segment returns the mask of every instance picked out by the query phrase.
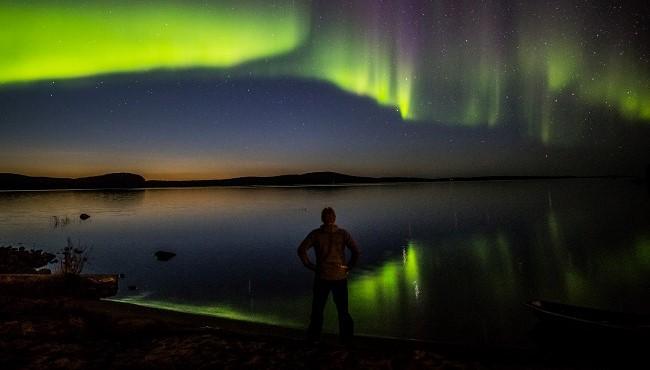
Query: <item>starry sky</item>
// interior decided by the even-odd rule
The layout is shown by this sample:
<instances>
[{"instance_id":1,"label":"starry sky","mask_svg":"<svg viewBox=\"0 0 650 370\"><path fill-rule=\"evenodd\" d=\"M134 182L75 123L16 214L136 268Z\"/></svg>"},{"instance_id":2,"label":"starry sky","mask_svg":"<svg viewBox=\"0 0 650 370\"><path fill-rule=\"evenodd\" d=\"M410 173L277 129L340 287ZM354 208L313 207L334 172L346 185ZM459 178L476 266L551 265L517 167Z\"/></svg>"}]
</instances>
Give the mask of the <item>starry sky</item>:
<instances>
[{"instance_id":1,"label":"starry sky","mask_svg":"<svg viewBox=\"0 0 650 370\"><path fill-rule=\"evenodd\" d=\"M57 1L0 1L0 162L0 172L73 177L120 171L139 173L149 179L189 179L281 174L329 170L357 175L386 176L583 175L640 174L650 160L650 6L645 2L583 1L356 0L272 1L114 1L90 2L65 0Z\"/></svg>"}]
</instances>

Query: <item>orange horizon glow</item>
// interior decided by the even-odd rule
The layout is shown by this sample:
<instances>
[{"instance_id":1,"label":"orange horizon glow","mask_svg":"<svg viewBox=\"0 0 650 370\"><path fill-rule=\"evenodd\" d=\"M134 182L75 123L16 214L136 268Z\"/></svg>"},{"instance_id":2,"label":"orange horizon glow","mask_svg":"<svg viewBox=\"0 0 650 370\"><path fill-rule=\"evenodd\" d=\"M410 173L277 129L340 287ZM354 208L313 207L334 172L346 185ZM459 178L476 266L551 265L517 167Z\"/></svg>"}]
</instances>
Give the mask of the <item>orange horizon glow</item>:
<instances>
[{"instance_id":1,"label":"orange horizon glow","mask_svg":"<svg viewBox=\"0 0 650 370\"><path fill-rule=\"evenodd\" d=\"M422 174L410 173L403 171L388 171L377 165L370 167L337 163L333 164L316 162L305 166L291 166L278 161L249 160L229 158L214 160L210 158L190 158L186 157L164 158L158 155L149 155L125 153L114 155L106 153L74 153L74 160L69 153L42 151L31 154L28 158L22 157L2 156L5 163L0 163L0 173L10 173L34 177L75 178L97 176L112 173L130 173L139 175L148 180L182 181L191 180L216 180L252 176L261 177L331 171L356 176L380 177L385 176L422 176Z\"/></svg>"},{"instance_id":2,"label":"orange horizon glow","mask_svg":"<svg viewBox=\"0 0 650 370\"><path fill-rule=\"evenodd\" d=\"M383 175L361 174L357 171L352 172L348 171L325 169L294 169L280 170L271 168L265 169L259 169L255 170L251 169L239 172L235 171L201 172L152 172L143 170L127 169L111 169L80 171L81 172L60 170L54 171L41 170L27 171L21 171L0 169L0 173L8 173L34 177L65 178L70 178L74 179L78 178L99 176L112 173L130 173L142 176L147 180L176 181L207 180L223 180L242 177L266 177L299 174L303 174L313 172L337 172L355 176L375 176L377 177L393 175Z\"/></svg>"},{"instance_id":3,"label":"orange horizon glow","mask_svg":"<svg viewBox=\"0 0 650 370\"><path fill-rule=\"evenodd\" d=\"M167 172L167 173L117 169L100 170L75 172L65 171L24 171L0 170L0 173L8 173L34 177L65 178L78 178L99 176L114 173L130 173L142 176L147 180L177 181L200 180L217 180L253 176L274 176L290 174L298 174L315 171L294 171L282 172L261 170L260 172L232 172L228 171L220 172Z\"/></svg>"},{"instance_id":4,"label":"orange horizon glow","mask_svg":"<svg viewBox=\"0 0 650 370\"><path fill-rule=\"evenodd\" d=\"M272 167L266 168L248 168L239 170L204 171L188 172L190 171L167 172L163 172L139 169L109 168L76 171L72 170L19 169L15 170L0 167L0 173L8 173L33 177L66 178L70 178L74 179L78 178L99 176L114 173L129 173L139 175L143 177L147 180L176 181L207 180L223 180L242 177L268 177L286 175L302 174L314 172L335 172L353 176L382 177L402 176L409 177L427 177L415 174L383 173L383 171L376 173L372 171L349 168L344 169L334 168L321 168L297 169Z\"/></svg>"},{"instance_id":5,"label":"orange horizon glow","mask_svg":"<svg viewBox=\"0 0 650 370\"><path fill-rule=\"evenodd\" d=\"M160 156L136 154L132 157L123 153L115 155L91 153L75 153L73 160L68 153L41 151L31 155L27 158L23 157L2 156L4 160L0 165L0 173L10 173L36 177L75 178L97 176L112 173L132 173L142 176L147 180L214 180L248 176L270 176L310 172L314 171L287 166L273 162L229 159L215 160L208 158L161 158Z\"/></svg>"}]
</instances>

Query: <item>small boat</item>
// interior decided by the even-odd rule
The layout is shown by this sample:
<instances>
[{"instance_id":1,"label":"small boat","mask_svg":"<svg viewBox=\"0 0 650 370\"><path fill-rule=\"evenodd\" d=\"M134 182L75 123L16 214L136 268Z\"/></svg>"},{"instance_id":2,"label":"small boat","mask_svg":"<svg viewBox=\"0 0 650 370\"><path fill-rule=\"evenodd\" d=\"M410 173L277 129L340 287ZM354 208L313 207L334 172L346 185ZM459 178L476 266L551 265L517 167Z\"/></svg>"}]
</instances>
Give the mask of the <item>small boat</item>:
<instances>
[{"instance_id":1,"label":"small boat","mask_svg":"<svg viewBox=\"0 0 650 370\"><path fill-rule=\"evenodd\" d=\"M591 330L613 332L626 335L630 334L635 335L650 335L650 315L615 312L597 309L575 306L539 300L534 300L524 304L535 313L542 323L564 328Z\"/></svg>"}]
</instances>

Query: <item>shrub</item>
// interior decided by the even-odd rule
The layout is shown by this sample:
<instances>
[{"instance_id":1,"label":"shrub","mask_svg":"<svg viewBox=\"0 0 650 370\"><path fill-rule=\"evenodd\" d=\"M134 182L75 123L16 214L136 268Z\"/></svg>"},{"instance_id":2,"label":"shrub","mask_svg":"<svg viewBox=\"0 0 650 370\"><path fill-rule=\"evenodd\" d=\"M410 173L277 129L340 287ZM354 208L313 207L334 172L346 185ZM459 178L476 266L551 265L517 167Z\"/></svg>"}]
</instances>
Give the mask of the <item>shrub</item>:
<instances>
[{"instance_id":1,"label":"shrub","mask_svg":"<svg viewBox=\"0 0 650 370\"><path fill-rule=\"evenodd\" d=\"M69 237L67 239L67 246L57 254L59 255L59 273L66 275L79 275L83 269L84 266L87 261L87 246L81 246L80 242L78 242L76 247Z\"/></svg>"}]
</instances>

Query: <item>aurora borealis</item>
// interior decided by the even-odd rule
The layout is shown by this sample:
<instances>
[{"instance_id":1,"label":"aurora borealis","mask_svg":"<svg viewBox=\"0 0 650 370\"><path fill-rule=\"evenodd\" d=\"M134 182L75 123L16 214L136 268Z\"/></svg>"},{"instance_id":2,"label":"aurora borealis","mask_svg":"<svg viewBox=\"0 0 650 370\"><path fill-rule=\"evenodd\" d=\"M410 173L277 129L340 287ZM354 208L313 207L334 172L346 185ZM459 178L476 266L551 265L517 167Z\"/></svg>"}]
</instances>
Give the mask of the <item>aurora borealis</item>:
<instances>
[{"instance_id":1,"label":"aurora borealis","mask_svg":"<svg viewBox=\"0 0 650 370\"><path fill-rule=\"evenodd\" d=\"M0 82L11 82L82 77L106 73L143 71L158 68L227 67L251 60L289 51L298 46L306 35L301 14L294 8L281 8L260 2L253 7L241 6L236 10L232 6L238 2L219 2L209 6L188 5L172 2L162 2L156 6L129 2L110 2L77 4L73 2L42 3L37 5L20 2L0 4L0 23L6 28L0 36L0 51L3 58L0 64Z\"/></svg>"},{"instance_id":2,"label":"aurora borealis","mask_svg":"<svg viewBox=\"0 0 650 370\"><path fill-rule=\"evenodd\" d=\"M230 164L247 156L270 159L275 170L304 171L333 166L321 162L322 152L310 154L310 163L300 162L286 149L298 143L317 142L325 125L358 127L353 134L358 144L336 144L336 151L350 151L359 163L388 148L411 161L408 174L447 175L494 173L497 168L508 173L541 166L550 153L561 164L568 157L592 157L591 173L603 159L612 170L619 161L638 167L649 158L639 150L650 135L650 60L648 42L648 5L610 2L556 1L545 2L420 0L394 1L244 1L80 2L68 1L3 2L0 7L0 107L5 134L5 157L11 163L0 170L17 171L26 166L25 145L43 146L52 151L85 152L85 142L99 140L90 132L105 131L107 123L133 131L121 144L90 145L104 156L110 152L144 155L188 168L169 177L208 176L224 165L223 160L206 167L206 157L225 157L212 151L223 140L226 147L247 128L254 133L271 116L282 148L277 152L261 142L263 135L249 134L249 143L227 151ZM147 83L161 89L161 82L187 90L136 111L125 104L92 112L83 107L77 112L66 103L91 100L88 90L110 85L116 101L133 102L134 89L148 94ZM200 121L201 140L214 139L201 149L185 147L164 128L173 124L159 113L171 104L179 106L173 116ZM333 86L354 105L369 97L377 107L351 108L331 122L321 110L333 103L333 99L306 113L304 95L316 100L327 85ZM265 104L259 96L243 108L244 97L221 91L231 84L274 93L275 101L300 101L301 106L274 107L276 114L260 110ZM53 89L68 96L59 112L55 108L42 117L21 111L27 103L16 103L16 99L31 99ZM57 122L74 132L58 143L37 137L43 121ZM364 172L360 163L333 169L372 173L397 173L402 166L383 159ZM466 163L456 172L439 173L423 157ZM537 171L547 174L584 169L584 158L570 166L552 164ZM124 160L126 169L164 176L165 171ZM266 165L247 159L247 171L225 170L221 174L254 174ZM240 122L216 125L209 122L231 120L242 109L257 113ZM134 139L147 129L162 140L146 144ZM520 157L521 148L529 152L513 166L504 165L503 158ZM476 147L476 137L480 143L491 142L486 157ZM490 162L477 168L470 165L478 155ZM359 123L358 111L375 111L363 117L375 122ZM237 102L199 98L230 95ZM311 125L311 136L291 132ZM94 162L94 167L109 170L119 166ZM87 173L90 169L70 168L61 173ZM123 111L123 115L110 120L105 112ZM177 118L177 126L195 126ZM253 146L253 153L242 154L243 148ZM39 174L44 171L30 166L28 170ZM159 149L173 147L171 155Z\"/></svg>"}]
</instances>

